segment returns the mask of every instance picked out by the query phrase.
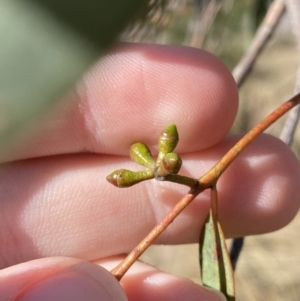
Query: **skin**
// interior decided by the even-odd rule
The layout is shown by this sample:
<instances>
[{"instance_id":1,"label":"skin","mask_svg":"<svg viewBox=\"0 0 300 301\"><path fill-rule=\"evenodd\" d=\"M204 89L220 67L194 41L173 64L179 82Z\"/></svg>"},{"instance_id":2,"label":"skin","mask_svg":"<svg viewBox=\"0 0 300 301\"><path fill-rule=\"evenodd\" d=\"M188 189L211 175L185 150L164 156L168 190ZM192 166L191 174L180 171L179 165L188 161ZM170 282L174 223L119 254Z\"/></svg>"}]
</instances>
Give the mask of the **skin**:
<instances>
[{"instance_id":1,"label":"skin","mask_svg":"<svg viewBox=\"0 0 300 301\"><path fill-rule=\"evenodd\" d=\"M207 171L240 137L225 138L237 114L238 100L237 90L233 79L224 65L211 55L200 50L182 47L143 45L125 45L114 50L100 61L85 75L80 84L61 102L37 122L19 141L19 145L5 154L1 154L0 185L1 204L0 219L0 301L21 300L67 300L109 300L225 300L218 294L203 288L186 279L169 275L143 263L136 263L119 284L103 267L111 270L123 257L123 253L132 249L189 189L176 184L148 181L126 189L114 188L104 178L115 169L123 168L138 170L138 165L130 160L128 155L130 144L141 140L156 152L159 133L169 124L177 124L180 140L176 150L182 156L183 164L180 174L198 177ZM240 156L224 174L218 183L220 216L227 237L258 234L276 230L287 224L297 214L300 198L300 167L293 153L278 139L263 134ZM156 243L171 244L196 242L209 207L208 193L203 193L192 203L158 239Z\"/></svg>"}]
</instances>

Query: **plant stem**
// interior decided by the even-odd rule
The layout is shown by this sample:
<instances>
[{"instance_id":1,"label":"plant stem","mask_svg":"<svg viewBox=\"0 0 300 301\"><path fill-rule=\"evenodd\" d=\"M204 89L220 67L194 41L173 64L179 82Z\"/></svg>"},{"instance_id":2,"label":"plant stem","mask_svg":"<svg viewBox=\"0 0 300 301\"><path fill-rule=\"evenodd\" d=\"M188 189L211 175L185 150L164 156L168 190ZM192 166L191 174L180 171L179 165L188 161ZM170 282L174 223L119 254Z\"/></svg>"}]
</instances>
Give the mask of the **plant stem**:
<instances>
[{"instance_id":1,"label":"plant stem","mask_svg":"<svg viewBox=\"0 0 300 301\"><path fill-rule=\"evenodd\" d=\"M198 184L198 180L193 178L188 177L179 175L170 175L170 174L165 177L165 181L168 181L184 185L188 186L192 189L196 189L196 188Z\"/></svg>"},{"instance_id":2,"label":"plant stem","mask_svg":"<svg viewBox=\"0 0 300 301\"><path fill-rule=\"evenodd\" d=\"M222 157L220 161L219 161L205 174L199 179L200 186L206 188L213 186L219 178L223 173L235 159L250 143L254 141L257 136L258 136L272 124L278 119L295 106L300 103L300 93L296 95L288 101L284 103L279 107L271 113L257 125L254 127L241 139Z\"/></svg>"},{"instance_id":3,"label":"plant stem","mask_svg":"<svg viewBox=\"0 0 300 301\"><path fill-rule=\"evenodd\" d=\"M175 206L169 214L167 214L161 222L155 226L147 236L131 251L123 261L112 270L111 269L111 274L115 276L117 280L121 280L121 279L127 271L132 265L146 250L154 241L182 211L199 193L204 190L193 190L193 191L185 195Z\"/></svg>"},{"instance_id":4,"label":"plant stem","mask_svg":"<svg viewBox=\"0 0 300 301\"><path fill-rule=\"evenodd\" d=\"M192 201L197 195L206 189L214 186L221 175L239 154L243 150L259 135L267 128L288 111L299 103L300 103L300 94L297 94L291 99L283 104L247 133L238 143L234 145L216 165L199 179L199 184L195 189L191 189L191 191L183 197L158 225L156 225L146 237L133 249L121 263L114 268L111 272L119 281L133 264L146 250L154 241Z\"/></svg>"},{"instance_id":5,"label":"plant stem","mask_svg":"<svg viewBox=\"0 0 300 301\"><path fill-rule=\"evenodd\" d=\"M250 46L247 51L234 69L233 74L238 87L240 87L247 76L251 71L259 55L272 35L280 20L285 10L285 0L274 0L271 4L265 16L263 21L256 32L256 34Z\"/></svg>"}]
</instances>

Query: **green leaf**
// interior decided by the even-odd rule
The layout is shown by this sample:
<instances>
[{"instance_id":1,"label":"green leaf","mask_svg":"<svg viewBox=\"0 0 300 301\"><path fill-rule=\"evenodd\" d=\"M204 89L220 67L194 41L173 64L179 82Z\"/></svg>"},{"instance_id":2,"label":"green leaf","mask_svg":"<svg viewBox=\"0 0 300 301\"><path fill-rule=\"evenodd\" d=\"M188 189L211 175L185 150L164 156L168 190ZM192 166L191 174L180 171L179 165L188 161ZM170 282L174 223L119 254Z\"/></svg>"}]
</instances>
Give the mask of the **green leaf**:
<instances>
[{"instance_id":1,"label":"green leaf","mask_svg":"<svg viewBox=\"0 0 300 301\"><path fill-rule=\"evenodd\" d=\"M211 189L211 208L200 237L199 259L200 259L201 274L203 285L219 291L223 293L228 301L235 301L235 289L233 272L225 240L222 229L218 221L217 208L217 192L215 187Z\"/></svg>"},{"instance_id":2,"label":"green leaf","mask_svg":"<svg viewBox=\"0 0 300 301\"><path fill-rule=\"evenodd\" d=\"M1 151L26 123L32 120L43 111L47 109L53 102L58 100L70 89L83 73L99 56L103 54L115 39L117 35L128 22L139 10L146 1L136 0L71 0L0 0L0 7L0 139Z\"/></svg>"},{"instance_id":3,"label":"green leaf","mask_svg":"<svg viewBox=\"0 0 300 301\"><path fill-rule=\"evenodd\" d=\"M105 48L112 42L128 22L140 12L149 1L141 0L84 0L86 1L78 0L26 0L26 2L31 3L54 17L58 23L75 32L83 38L93 44L96 45L97 49L103 50Z\"/></svg>"}]
</instances>

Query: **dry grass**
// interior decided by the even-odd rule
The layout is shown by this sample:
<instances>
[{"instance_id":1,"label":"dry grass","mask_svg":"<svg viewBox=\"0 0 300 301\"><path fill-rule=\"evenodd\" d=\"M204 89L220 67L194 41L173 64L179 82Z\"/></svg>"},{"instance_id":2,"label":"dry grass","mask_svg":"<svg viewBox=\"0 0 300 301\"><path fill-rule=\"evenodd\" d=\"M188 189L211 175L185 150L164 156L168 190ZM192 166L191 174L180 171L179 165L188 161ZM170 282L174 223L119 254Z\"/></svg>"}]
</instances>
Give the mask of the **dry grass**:
<instances>
[{"instance_id":1,"label":"dry grass","mask_svg":"<svg viewBox=\"0 0 300 301\"><path fill-rule=\"evenodd\" d=\"M269 234L250 237L246 239L245 247L238 265L236 274L237 288L237 300L250 301L256 300L273 301L281 300L292 301L300 300L300 252L298 240L300 229L300 215L298 215L291 224L279 231ZM257 123L278 105L289 98L293 93L298 63L298 54L292 41L276 37L261 56L253 72L240 91L240 110L232 130L233 134L244 132ZM200 284L198 260L198 245L185 245L183 246L153 246L143 255L142 259L169 273L189 278ZM293 148L300 159L300 130L298 126L296 138ZM277 136L281 130L284 120L281 120L267 132Z\"/></svg>"}]
</instances>

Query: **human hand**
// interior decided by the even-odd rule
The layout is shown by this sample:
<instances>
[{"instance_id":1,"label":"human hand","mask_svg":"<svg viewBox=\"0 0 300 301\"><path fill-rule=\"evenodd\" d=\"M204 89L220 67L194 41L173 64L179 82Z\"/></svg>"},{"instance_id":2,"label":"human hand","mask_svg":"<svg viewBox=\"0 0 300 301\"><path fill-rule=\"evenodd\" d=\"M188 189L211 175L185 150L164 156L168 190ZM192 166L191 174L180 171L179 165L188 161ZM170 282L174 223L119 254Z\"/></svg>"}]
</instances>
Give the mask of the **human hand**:
<instances>
[{"instance_id":1,"label":"human hand","mask_svg":"<svg viewBox=\"0 0 300 301\"><path fill-rule=\"evenodd\" d=\"M180 173L198 178L213 165L239 138L224 138L234 120L237 109L237 92L233 79L225 67L217 59L202 51L183 47L144 45L125 45L104 58L93 68L74 92L56 107L35 126L35 130L18 148L1 157L0 182L1 207L0 214L0 267L4 268L0 273L0 301L17 300L126 300L125 291L129 300L223 300L218 294L197 285L188 280L169 275L141 262L135 264L121 281L124 291L114 278L101 265L108 269L112 268L153 228L187 191L186 187L172 183L147 181L126 189L112 187L104 178L114 170L120 168L136 170L137 165L128 158L129 147L133 142L141 141L155 149L159 134L166 125L173 123L177 125L180 140L176 150L181 154L183 165ZM263 134L230 166L218 183L220 219L227 237L264 233L282 227L292 219L298 210L300 191L299 181L300 173L299 164L290 150L277 139ZM168 244L196 242L208 211L210 199L204 192L182 213L158 239L157 243Z\"/></svg>"}]
</instances>

